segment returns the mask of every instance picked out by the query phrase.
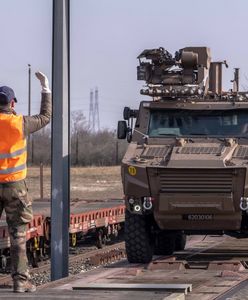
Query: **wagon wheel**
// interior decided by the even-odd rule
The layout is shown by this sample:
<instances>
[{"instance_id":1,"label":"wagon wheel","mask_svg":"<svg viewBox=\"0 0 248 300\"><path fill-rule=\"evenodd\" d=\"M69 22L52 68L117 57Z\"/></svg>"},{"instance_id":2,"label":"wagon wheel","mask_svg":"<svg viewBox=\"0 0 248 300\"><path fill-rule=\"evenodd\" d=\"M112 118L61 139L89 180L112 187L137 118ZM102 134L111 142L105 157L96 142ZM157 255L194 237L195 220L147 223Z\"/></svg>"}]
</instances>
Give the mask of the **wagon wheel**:
<instances>
[{"instance_id":1,"label":"wagon wheel","mask_svg":"<svg viewBox=\"0 0 248 300\"><path fill-rule=\"evenodd\" d=\"M114 240L115 239L117 238L119 233L118 230L118 226L117 225L113 225L112 230L112 234L111 234Z\"/></svg>"},{"instance_id":2,"label":"wagon wheel","mask_svg":"<svg viewBox=\"0 0 248 300\"><path fill-rule=\"evenodd\" d=\"M2 254L1 257L1 268L4 272L6 270L7 266L7 257L6 256Z\"/></svg>"},{"instance_id":3,"label":"wagon wheel","mask_svg":"<svg viewBox=\"0 0 248 300\"><path fill-rule=\"evenodd\" d=\"M76 247L77 243L77 237L76 233L72 233L71 236L71 245L72 247Z\"/></svg>"},{"instance_id":4,"label":"wagon wheel","mask_svg":"<svg viewBox=\"0 0 248 300\"><path fill-rule=\"evenodd\" d=\"M97 248L101 249L106 243L106 236L103 231L103 229L102 231L101 229L97 231L96 236L96 244Z\"/></svg>"},{"instance_id":5,"label":"wagon wheel","mask_svg":"<svg viewBox=\"0 0 248 300\"><path fill-rule=\"evenodd\" d=\"M39 244L40 250L40 258L43 259L45 258L46 254L45 245L45 241L44 237L40 237L40 246Z\"/></svg>"},{"instance_id":6,"label":"wagon wheel","mask_svg":"<svg viewBox=\"0 0 248 300\"><path fill-rule=\"evenodd\" d=\"M37 252L35 249L31 254L31 264L33 268L38 268L38 259Z\"/></svg>"},{"instance_id":7,"label":"wagon wheel","mask_svg":"<svg viewBox=\"0 0 248 300\"><path fill-rule=\"evenodd\" d=\"M34 247L34 240L32 239L27 242L27 255L29 262L34 268L38 267L38 261L37 252L35 248Z\"/></svg>"},{"instance_id":8,"label":"wagon wheel","mask_svg":"<svg viewBox=\"0 0 248 300\"><path fill-rule=\"evenodd\" d=\"M46 241L50 241L51 237L50 239L51 236L50 229L51 224L50 219L47 218L44 223L43 227L45 239Z\"/></svg>"}]
</instances>

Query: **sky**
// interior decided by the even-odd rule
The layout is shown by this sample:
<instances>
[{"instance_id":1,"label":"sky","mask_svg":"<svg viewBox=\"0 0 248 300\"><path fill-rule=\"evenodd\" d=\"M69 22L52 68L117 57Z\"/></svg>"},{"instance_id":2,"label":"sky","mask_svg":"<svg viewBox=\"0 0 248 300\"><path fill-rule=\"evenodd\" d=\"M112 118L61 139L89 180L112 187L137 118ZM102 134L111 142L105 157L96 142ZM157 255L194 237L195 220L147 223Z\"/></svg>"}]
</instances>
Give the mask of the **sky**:
<instances>
[{"instance_id":1,"label":"sky","mask_svg":"<svg viewBox=\"0 0 248 300\"><path fill-rule=\"evenodd\" d=\"M101 128L115 129L118 120L122 119L123 106L137 108L140 101L146 99L138 93L144 83L136 81L137 56L145 49L154 48L162 46L173 54L179 49L188 46L207 46L211 48L212 59L216 61L227 60L229 68L224 70L224 88L229 90L232 86L230 81L233 77L233 68L240 67L241 87L248 86L248 41L247 37L248 27L247 17L248 7L248 0L153 0L70 0L71 20L70 70L71 76L71 111L82 110L87 120L89 116L89 106L90 90L98 87L99 93L99 108ZM0 22L1 52L0 61L0 85L9 85L14 89L18 100L17 113L28 114L28 64L32 65L32 114L38 113L40 105L40 85L34 74L35 70L40 70L46 74L51 82L52 60L52 0L0 0L1 17Z\"/></svg>"}]
</instances>

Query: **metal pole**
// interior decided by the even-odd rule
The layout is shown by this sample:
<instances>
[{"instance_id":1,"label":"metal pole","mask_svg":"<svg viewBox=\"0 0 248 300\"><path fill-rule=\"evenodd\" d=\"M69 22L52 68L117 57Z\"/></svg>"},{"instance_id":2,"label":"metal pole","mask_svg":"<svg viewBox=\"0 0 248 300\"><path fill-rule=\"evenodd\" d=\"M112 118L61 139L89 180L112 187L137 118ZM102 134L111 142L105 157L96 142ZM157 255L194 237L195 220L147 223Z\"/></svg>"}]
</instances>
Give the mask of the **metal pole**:
<instances>
[{"instance_id":1,"label":"metal pole","mask_svg":"<svg viewBox=\"0 0 248 300\"><path fill-rule=\"evenodd\" d=\"M40 200L43 200L44 198L44 185L43 170L43 164L44 163L40 162Z\"/></svg>"},{"instance_id":2,"label":"metal pole","mask_svg":"<svg viewBox=\"0 0 248 300\"><path fill-rule=\"evenodd\" d=\"M75 165L78 166L79 162L79 133L77 128L76 137L76 160Z\"/></svg>"},{"instance_id":3,"label":"metal pole","mask_svg":"<svg viewBox=\"0 0 248 300\"><path fill-rule=\"evenodd\" d=\"M70 77L69 70L69 6L69 0L53 0L53 72L52 76L53 100L52 144L52 188L51 193L52 197L51 206L51 280L56 280L68 276L69 231L70 199L69 195L70 189L70 151L69 147L70 131L70 117L69 94L70 89L69 82Z\"/></svg>"},{"instance_id":4,"label":"metal pole","mask_svg":"<svg viewBox=\"0 0 248 300\"><path fill-rule=\"evenodd\" d=\"M31 116L31 64L28 64L28 116ZM33 157L32 140L32 136L31 134L28 138L28 152L29 162L33 163Z\"/></svg>"},{"instance_id":5,"label":"metal pole","mask_svg":"<svg viewBox=\"0 0 248 300\"><path fill-rule=\"evenodd\" d=\"M28 116L32 115L31 114L31 66L32 65L28 64Z\"/></svg>"},{"instance_id":6,"label":"metal pole","mask_svg":"<svg viewBox=\"0 0 248 300\"><path fill-rule=\"evenodd\" d=\"M35 145L34 140L34 136L31 135L31 141L30 139L31 145L31 163L33 166L34 162L34 154L35 150L34 152L35 148L34 150L34 143Z\"/></svg>"},{"instance_id":7,"label":"metal pole","mask_svg":"<svg viewBox=\"0 0 248 300\"><path fill-rule=\"evenodd\" d=\"M118 148L119 144L118 146L118 140L116 140L116 152L115 150L116 156L116 160L115 158L116 162L116 165L118 165L119 156L118 155L119 149L118 151L119 146Z\"/></svg>"}]
</instances>

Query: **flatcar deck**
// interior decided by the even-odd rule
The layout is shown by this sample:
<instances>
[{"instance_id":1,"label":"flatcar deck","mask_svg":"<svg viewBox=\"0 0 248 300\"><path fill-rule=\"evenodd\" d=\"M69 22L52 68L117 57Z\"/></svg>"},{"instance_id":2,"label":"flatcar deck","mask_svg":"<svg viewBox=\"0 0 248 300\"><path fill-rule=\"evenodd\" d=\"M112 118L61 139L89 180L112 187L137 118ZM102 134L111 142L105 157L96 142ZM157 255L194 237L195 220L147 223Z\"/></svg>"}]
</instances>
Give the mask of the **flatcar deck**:
<instances>
[{"instance_id":1,"label":"flatcar deck","mask_svg":"<svg viewBox=\"0 0 248 300\"><path fill-rule=\"evenodd\" d=\"M99 209L110 208L120 205L124 205L124 200L118 199L109 199L111 200L100 201L88 200L90 201L82 200L72 201L70 207L71 213L79 213L91 211ZM46 216L50 216L51 205L51 201L34 201L33 204L33 210L34 214L42 214Z\"/></svg>"},{"instance_id":2,"label":"flatcar deck","mask_svg":"<svg viewBox=\"0 0 248 300\"><path fill-rule=\"evenodd\" d=\"M110 208L121 205L124 205L124 200L120 199L109 199L111 200L97 201L91 200L85 201L87 200L82 200L72 201L70 207L70 212L73 214L92 211L100 209ZM50 216L51 208L51 202L49 201L34 201L32 205L34 215L43 215L44 217L49 216ZM3 214L0 220L0 226L6 223L5 218L5 214L3 211Z\"/></svg>"}]
</instances>

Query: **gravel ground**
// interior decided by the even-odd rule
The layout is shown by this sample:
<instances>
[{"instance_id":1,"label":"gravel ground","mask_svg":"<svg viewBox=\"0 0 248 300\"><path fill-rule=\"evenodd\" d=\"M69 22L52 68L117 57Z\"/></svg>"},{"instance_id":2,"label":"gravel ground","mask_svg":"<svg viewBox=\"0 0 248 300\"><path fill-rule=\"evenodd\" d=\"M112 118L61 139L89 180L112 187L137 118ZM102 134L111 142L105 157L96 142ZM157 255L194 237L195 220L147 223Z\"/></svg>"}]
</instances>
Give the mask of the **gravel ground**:
<instances>
[{"instance_id":1,"label":"gravel ground","mask_svg":"<svg viewBox=\"0 0 248 300\"><path fill-rule=\"evenodd\" d=\"M78 261L77 263L73 263L73 265L70 265L69 268L69 275L75 275L84 272L86 272L95 268L97 268L92 266L86 261ZM43 271L45 272L37 273L32 273L31 278L32 282L37 286L42 285L51 281L50 278L50 271Z\"/></svg>"},{"instance_id":2,"label":"gravel ground","mask_svg":"<svg viewBox=\"0 0 248 300\"><path fill-rule=\"evenodd\" d=\"M87 260L80 260L69 265L69 276L73 275L77 275L77 274L86 272L97 268L101 266L94 266L89 263L89 259L85 259ZM50 271L46 271L37 273L33 272L31 276L31 281L37 286L45 284L51 281L50 278ZM105 266L110 265L114 263L107 263L103 265Z\"/></svg>"},{"instance_id":3,"label":"gravel ground","mask_svg":"<svg viewBox=\"0 0 248 300\"><path fill-rule=\"evenodd\" d=\"M85 259L83 260L81 259L77 261L69 264L69 275L75 275L81 273L86 272L93 269L98 268L98 266L94 266L90 264L89 259ZM80 244L75 248L70 248L69 251L69 256L71 257L77 255L84 254L91 251L96 250L97 248L94 244L94 240L91 244L90 240L89 243L85 244ZM31 281L38 286L50 282L50 271L38 272L36 274L35 269L31 269L35 271L31 273ZM117 243L123 241L123 237L121 234L116 240L111 242L112 243ZM112 263L107 263L109 264L105 264L105 265L109 265Z\"/></svg>"}]
</instances>

